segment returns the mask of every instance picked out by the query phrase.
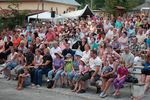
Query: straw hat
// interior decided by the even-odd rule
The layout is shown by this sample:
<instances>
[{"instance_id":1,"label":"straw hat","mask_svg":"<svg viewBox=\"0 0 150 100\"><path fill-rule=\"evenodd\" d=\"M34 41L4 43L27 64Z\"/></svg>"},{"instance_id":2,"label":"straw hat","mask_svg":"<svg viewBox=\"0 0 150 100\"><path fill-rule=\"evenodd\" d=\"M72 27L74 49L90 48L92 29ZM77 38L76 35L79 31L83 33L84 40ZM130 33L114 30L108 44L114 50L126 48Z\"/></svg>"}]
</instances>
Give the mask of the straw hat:
<instances>
[{"instance_id":1,"label":"straw hat","mask_svg":"<svg viewBox=\"0 0 150 100\"><path fill-rule=\"evenodd\" d=\"M61 52L56 52L55 55L57 55L61 57L62 58L63 58L63 54L62 56Z\"/></svg>"}]
</instances>

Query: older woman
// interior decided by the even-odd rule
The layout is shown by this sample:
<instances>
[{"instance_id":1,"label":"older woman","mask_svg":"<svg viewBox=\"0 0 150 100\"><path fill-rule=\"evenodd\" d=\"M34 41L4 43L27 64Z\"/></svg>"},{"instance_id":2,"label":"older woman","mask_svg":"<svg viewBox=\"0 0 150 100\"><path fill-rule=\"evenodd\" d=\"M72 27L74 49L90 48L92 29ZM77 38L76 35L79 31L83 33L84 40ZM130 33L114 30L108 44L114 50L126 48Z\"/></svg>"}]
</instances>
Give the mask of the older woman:
<instances>
[{"instance_id":1,"label":"older woman","mask_svg":"<svg viewBox=\"0 0 150 100\"><path fill-rule=\"evenodd\" d=\"M54 79L54 82L52 89L53 88L54 88L56 84L56 83L60 77L60 76L63 71L64 63L64 59L62 59L63 57L61 53L60 52L56 52L58 53L55 53L56 57L53 62L53 69L52 70L48 72L48 81L50 79ZM54 78L53 77L54 74Z\"/></svg>"}]
</instances>

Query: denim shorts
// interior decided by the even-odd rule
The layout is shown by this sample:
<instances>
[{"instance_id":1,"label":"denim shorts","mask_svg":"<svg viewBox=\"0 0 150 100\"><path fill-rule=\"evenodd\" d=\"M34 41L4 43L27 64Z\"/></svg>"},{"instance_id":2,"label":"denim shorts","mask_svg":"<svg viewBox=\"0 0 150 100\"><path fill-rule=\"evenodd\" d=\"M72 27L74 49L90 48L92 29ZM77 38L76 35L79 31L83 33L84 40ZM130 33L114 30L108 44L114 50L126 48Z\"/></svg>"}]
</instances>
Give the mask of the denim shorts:
<instances>
[{"instance_id":1,"label":"denim shorts","mask_svg":"<svg viewBox=\"0 0 150 100\"><path fill-rule=\"evenodd\" d=\"M6 67L10 70L14 69L17 65L17 62L16 61L12 61L8 63L7 62Z\"/></svg>"},{"instance_id":2,"label":"denim shorts","mask_svg":"<svg viewBox=\"0 0 150 100\"><path fill-rule=\"evenodd\" d=\"M32 77L28 76L26 78L25 76L24 85L22 86L26 87L30 85L31 83L31 78Z\"/></svg>"}]
</instances>

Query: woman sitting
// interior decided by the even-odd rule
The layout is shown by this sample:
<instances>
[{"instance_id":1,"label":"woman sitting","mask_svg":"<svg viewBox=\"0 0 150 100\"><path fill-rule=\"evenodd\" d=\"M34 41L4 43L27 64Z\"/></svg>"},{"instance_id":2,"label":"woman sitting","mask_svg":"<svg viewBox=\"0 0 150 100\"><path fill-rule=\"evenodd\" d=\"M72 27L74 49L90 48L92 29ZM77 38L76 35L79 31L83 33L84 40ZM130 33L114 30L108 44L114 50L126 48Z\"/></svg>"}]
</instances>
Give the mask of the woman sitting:
<instances>
[{"instance_id":1,"label":"woman sitting","mask_svg":"<svg viewBox=\"0 0 150 100\"><path fill-rule=\"evenodd\" d=\"M110 58L109 56L108 61L106 61L104 62L104 66L102 70L101 76L102 80L102 84L101 88L102 92L100 93L100 97L103 98L107 96L107 91L112 83L114 79L114 75L117 69L117 63L115 62L114 61L111 56Z\"/></svg>"},{"instance_id":2,"label":"woman sitting","mask_svg":"<svg viewBox=\"0 0 150 100\"><path fill-rule=\"evenodd\" d=\"M117 73L118 73L116 78L114 79L114 83L115 91L114 96L118 96L120 94L119 91L120 89L123 85L126 79L127 73L128 75L128 70L126 66L125 67L125 63L126 62L122 61L120 62L120 66Z\"/></svg>"},{"instance_id":3,"label":"woman sitting","mask_svg":"<svg viewBox=\"0 0 150 100\"><path fill-rule=\"evenodd\" d=\"M51 88L55 88L56 84L56 83L60 77L61 73L63 72L64 62L62 54L60 52L56 52L58 53L55 53L56 57L53 62L53 69L52 70L48 72L48 80L51 79L49 80L53 79L54 81L53 87ZM54 79L53 77L54 75Z\"/></svg>"},{"instance_id":4,"label":"woman sitting","mask_svg":"<svg viewBox=\"0 0 150 100\"><path fill-rule=\"evenodd\" d=\"M0 73L4 71L4 73L8 78L6 79L10 80L12 78L11 75L11 70L15 68L17 65L17 55L18 55L16 51L12 48L11 49L11 54L9 56L7 61L5 62L6 66L7 67L4 67L1 71L0 69Z\"/></svg>"},{"instance_id":5,"label":"woman sitting","mask_svg":"<svg viewBox=\"0 0 150 100\"><path fill-rule=\"evenodd\" d=\"M29 68L29 72L31 76L31 82L34 83L34 78L35 70L42 64L43 60L43 56L41 54L41 50L40 49L36 49L35 53L34 60L31 66L26 66ZM33 84L32 84L33 86L35 85Z\"/></svg>"},{"instance_id":6,"label":"woman sitting","mask_svg":"<svg viewBox=\"0 0 150 100\"><path fill-rule=\"evenodd\" d=\"M15 72L16 77L14 78L17 79L19 75L19 74L24 73L20 70L24 69L25 63L25 58L22 51L20 50L18 50L17 59L17 66L10 72Z\"/></svg>"}]
</instances>

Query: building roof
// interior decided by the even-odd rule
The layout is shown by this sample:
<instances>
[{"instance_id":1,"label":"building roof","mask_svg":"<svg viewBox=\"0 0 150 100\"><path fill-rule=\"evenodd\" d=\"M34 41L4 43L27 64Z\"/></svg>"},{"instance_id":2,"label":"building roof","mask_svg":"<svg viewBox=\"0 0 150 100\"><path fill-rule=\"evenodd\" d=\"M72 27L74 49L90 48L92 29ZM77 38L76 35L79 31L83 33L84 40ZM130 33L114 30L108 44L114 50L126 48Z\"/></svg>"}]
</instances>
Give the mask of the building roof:
<instances>
[{"instance_id":1,"label":"building roof","mask_svg":"<svg viewBox=\"0 0 150 100\"><path fill-rule=\"evenodd\" d=\"M73 0L45 0L43 1L51 2L60 3L69 5L80 6L80 5L77 1ZM40 1L38 0L17 0L20 1L28 2L33 1ZM9 2L13 0L11 0L0 0L0 2Z\"/></svg>"},{"instance_id":2,"label":"building roof","mask_svg":"<svg viewBox=\"0 0 150 100\"><path fill-rule=\"evenodd\" d=\"M83 8L85 9L74 11L67 13L61 15L62 18L74 18L83 17L87 17L87 15L92 16L94 16L94 14L92 10L87 6L89 5L87 5Z\"/></svg>"},{"instance_id":3,"label":"building roof","mask_svg":"<svg viewBox=\"0 0 150 100\"><path fill-rule=\"evenodd\" d=\"M62 3L71 5L80 6L80 4L74 0L44 0L47 1L59 3Z\"/></svg>"}]
</instances>

